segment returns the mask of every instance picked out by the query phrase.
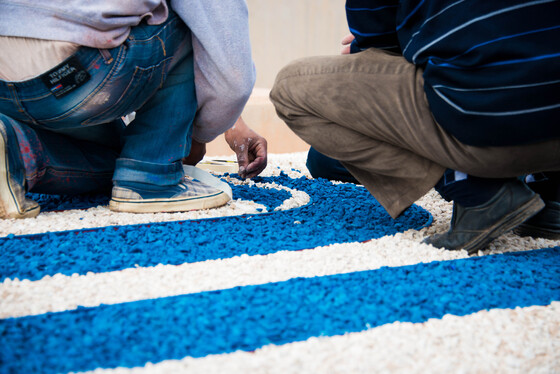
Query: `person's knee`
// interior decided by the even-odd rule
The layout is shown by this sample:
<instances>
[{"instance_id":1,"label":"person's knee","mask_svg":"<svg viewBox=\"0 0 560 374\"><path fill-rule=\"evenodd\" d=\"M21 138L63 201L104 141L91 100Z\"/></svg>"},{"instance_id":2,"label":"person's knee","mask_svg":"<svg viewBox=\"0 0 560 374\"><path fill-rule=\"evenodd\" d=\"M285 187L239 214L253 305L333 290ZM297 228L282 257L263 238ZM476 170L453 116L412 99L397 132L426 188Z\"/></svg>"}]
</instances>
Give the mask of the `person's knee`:
<instances>
[{"instance_id":1,"label":"person's knee","mask_svg":"<svg viewBox=\"0 0 560 374\"><path fill-rule=\"evenodd\" d=\"M302 76L301 72L304 65L304 60L297 60L282 68L277 75L273 86L270 93L270 98L276 109L280 115L288 116L291 108L292 110L297 103L293 95L298 92L298 89Z\"/></svg>"},{"instance_id":2,"label":"person's knee","mask_svg":"<svg viewBox=\"0 0 560 374\"><path fill-rule=\"evenodd\" d=\"M290 66L286 66L279 71L269 95L270 99L274 105L277 110L281 110L281 109L286 107L286 100L289 96L289 86L286 81L287 77L287 68Z\"/></svg>"},{"instance_id":3,"label":"person's knee","mask_svg":"<svg viewBox=\"0 0 560 374\"><path fill-rule=\"evenodd\" d=\"M1 113L0 114L0 121L5 122L9 122L11 119L7 116Z\"/></svg>"},{"instance_id":4,"label":"person's knee","mask_svg":"<svg viewBox=\"0 0 560 374\"><path fill-rule=\"evenodd\" d=\"M15 120L7 115L0 113L0 124L1 122L4 126L8 126L15 129L20 129L22 125L20 122Z\"/></svg>"}]
</instances>

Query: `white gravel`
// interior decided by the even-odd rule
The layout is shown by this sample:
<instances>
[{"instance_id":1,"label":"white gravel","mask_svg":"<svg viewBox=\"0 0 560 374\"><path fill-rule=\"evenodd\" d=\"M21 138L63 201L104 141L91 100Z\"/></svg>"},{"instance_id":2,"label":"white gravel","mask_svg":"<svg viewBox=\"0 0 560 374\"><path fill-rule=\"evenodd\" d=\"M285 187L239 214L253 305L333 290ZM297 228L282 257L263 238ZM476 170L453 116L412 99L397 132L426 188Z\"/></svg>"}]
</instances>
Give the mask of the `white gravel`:
<instances>
[{"instance_id":1,"label":"white gravel","mask_svg":"<svg viewBox=\"0 0 560 374\"><path fill-rule=\"evenodd\" d=\"M362 332L327 338L312 338L306 341L277 346L266 346L252 353L239 352L196 359L171 360L134 369L95 370L97 373L314 373L560 373L560 303L556 302L548 306L537 306L512 310L489 310L462 317L448 315L441 319L417 324L393 323ZM444 261L468 257L466 252L440 250L419 242L427 235L447 231L452 206L432 191L417 203L432 213L435 222L429 227L361 243L338 244L301 251L282 251L264 256L244 256L176 266L163 265L147 268L135 268L106 273L66 276L59 274L36 281L9 279L0 284L0 318L17 317L74 309L78 306L94 306L273 282L299 277L310 277L377 269L383 266L400 266L435 261ZM103 226L194 219L256 213L265 207L250 201L235 200L220 208L206 211L169 214L116 214L104 207L40 214L36 219L0 221L0 236L27 234ZM498 239L478 255L484 255L557 246L560 241L540 240L521 238L509 233ZM278 175L282 170L292 177L308 175L305 165L305 153L269 155L269 164L263 176ZM305 193L288 189L292 197L283 204L282 209L290 209L307 204L309 198ZM287 188L271 184L259 184L261 188Z\"/></svg>"}]
</instances>

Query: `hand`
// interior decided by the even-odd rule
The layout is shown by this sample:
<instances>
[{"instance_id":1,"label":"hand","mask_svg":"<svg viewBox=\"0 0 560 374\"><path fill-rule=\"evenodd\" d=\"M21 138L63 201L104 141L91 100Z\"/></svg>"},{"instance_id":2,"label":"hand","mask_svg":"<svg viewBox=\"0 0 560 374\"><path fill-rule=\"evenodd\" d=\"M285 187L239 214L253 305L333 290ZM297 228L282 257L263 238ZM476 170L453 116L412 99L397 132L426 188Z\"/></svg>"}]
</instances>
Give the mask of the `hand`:
<instances>
[{"instance_id":1,"label":"hand","mask_svg":"<svg viewBox=\"0 0 560 374\"><path fill-rule=\"evenodd\" d=\"M341 54L350 54L350 50L351 46L350 46L355 37L353 34L348 34L342 39L341 44L344 46L341 51Z\"/></svg>"},{"instance_id":2,"label":"hand","mask_svg":"<svg viewBox=\"0 0 560 374\"><path fill-rule=\"evenodd\" d=\"M193 139L192 138L191 149L189 155L182 160L183 164L190 165L195 165L202 160L206 152L206 145L205 143L201 143Z\"/></svg>"},{"instance_id":3,"label":"hand","mask_svg":"<svg viewBox=\"0 0 560 374\"><path fill-rule=\"evenodd\" d=\"M233 127L225 132L225 139L229 146L236 154L239 167L238 174L243 178L251 178L256 176L262 172L267 166L267 141L262 137L248 127L241 117L240 117Z\"/></svg>"}]
</instances>

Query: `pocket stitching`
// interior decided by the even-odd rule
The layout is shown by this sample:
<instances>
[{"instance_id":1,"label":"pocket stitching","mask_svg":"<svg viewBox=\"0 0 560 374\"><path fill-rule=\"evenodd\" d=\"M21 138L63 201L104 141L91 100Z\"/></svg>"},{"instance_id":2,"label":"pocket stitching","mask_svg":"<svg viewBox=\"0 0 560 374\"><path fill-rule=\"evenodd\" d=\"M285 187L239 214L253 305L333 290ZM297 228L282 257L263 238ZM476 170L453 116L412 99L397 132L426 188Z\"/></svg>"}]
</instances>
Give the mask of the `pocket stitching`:
<instances>
[{"instance_id":1,"label":"pocket stitching","mask_svg":"<svg viewBox=\"0 0 560 374\"><path fill-rule=\"evenodd\" d=\"M116 103L102 112L81 122L82 125L88 125L92 122L101 117L115 108L123 98L127 96L132 87L135 88L138 86L138 83L134 84L136 79L140 79L147 73L145 72L151 71L150 73L152 76L154 71L161 66L162 71L162 75L160 79L160 82L157 87L156 92L162 86L165 67L167 63L172 57L168 57L156 65L151 66L148 68L136 67L128 85L119 98ZM142 107L153 95L148 96L138 107ZM139 71L141 74L137 76L136 75Z\"/></svg>"}]
</instances>

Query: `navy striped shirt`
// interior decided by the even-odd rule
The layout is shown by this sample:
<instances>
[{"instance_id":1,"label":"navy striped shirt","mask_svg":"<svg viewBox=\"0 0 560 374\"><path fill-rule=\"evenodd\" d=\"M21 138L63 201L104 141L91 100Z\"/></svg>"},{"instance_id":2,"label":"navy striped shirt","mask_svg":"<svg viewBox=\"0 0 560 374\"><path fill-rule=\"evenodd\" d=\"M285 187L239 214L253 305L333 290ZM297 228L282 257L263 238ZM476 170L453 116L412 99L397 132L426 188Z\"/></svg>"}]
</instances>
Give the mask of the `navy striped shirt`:
<instances>
[{"instance_id":1,"label":"navy striped shirt","mask_svg":"<svg viewBox=\"0 0 560 374\"><path fill-rule=\"evenodd\" d=\"M373 0L346 0L346 11L350 30L356 37L351 47L352 53L372 47L399 52L409 61L424 69L425 90L433 116L441 126L465 144L481 146L499 146L532 143L560 137L560 0L554 0Z\"/></svg>"}]
</instances>

